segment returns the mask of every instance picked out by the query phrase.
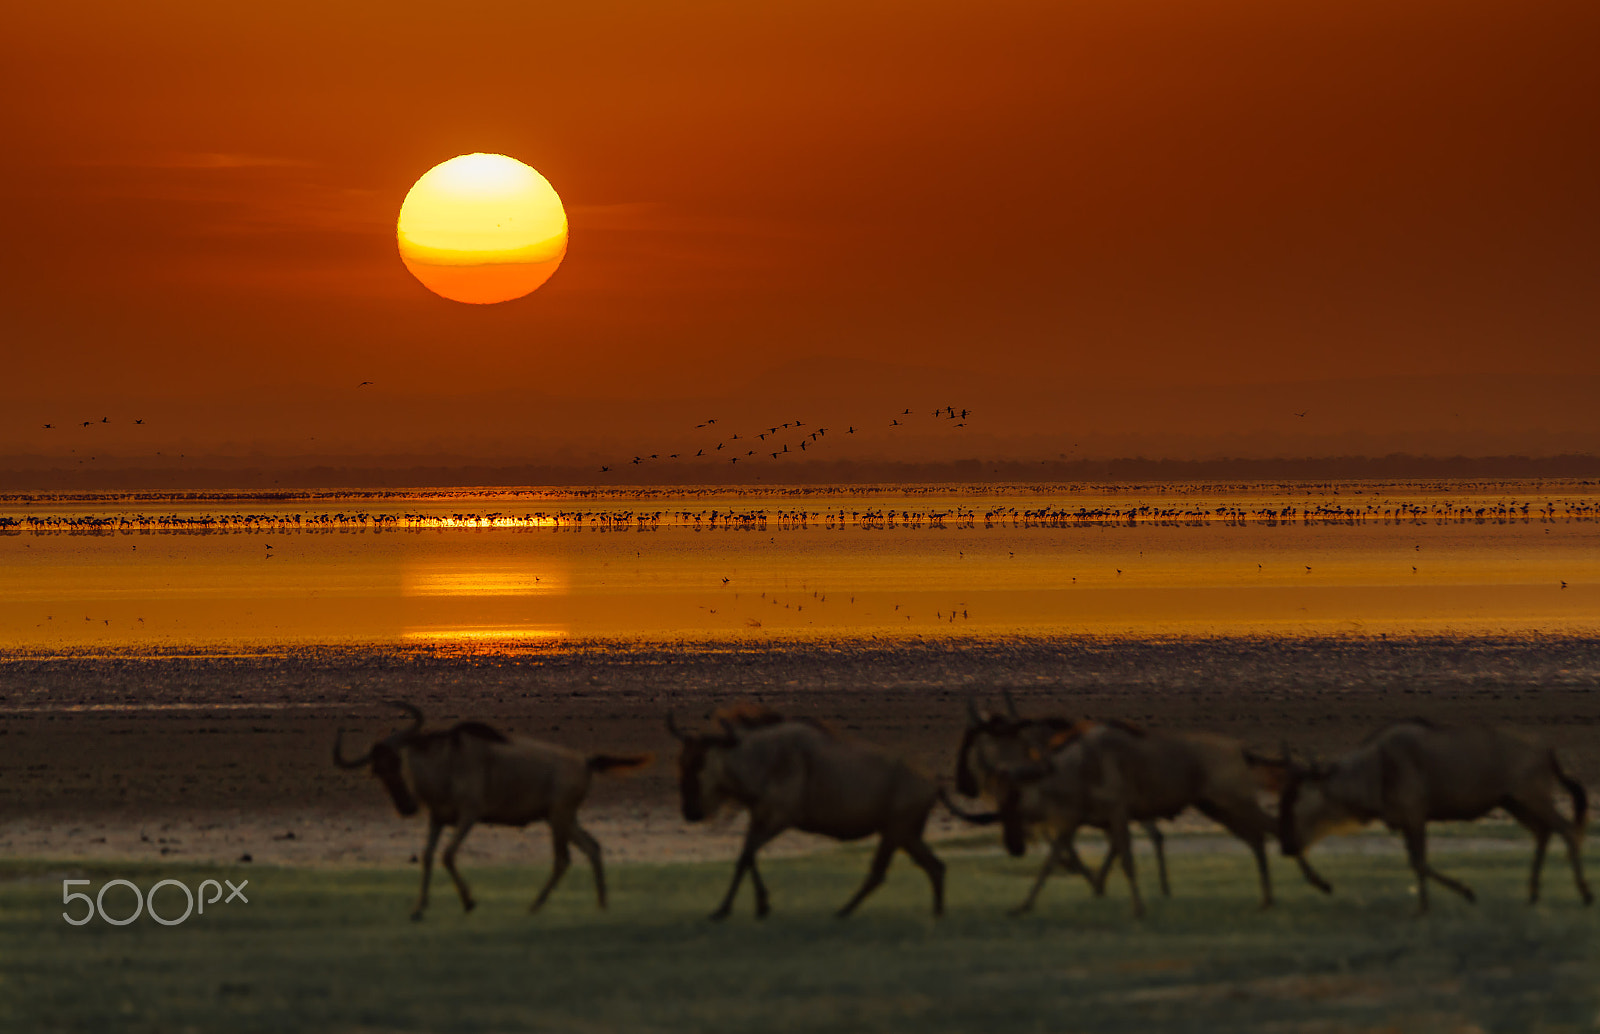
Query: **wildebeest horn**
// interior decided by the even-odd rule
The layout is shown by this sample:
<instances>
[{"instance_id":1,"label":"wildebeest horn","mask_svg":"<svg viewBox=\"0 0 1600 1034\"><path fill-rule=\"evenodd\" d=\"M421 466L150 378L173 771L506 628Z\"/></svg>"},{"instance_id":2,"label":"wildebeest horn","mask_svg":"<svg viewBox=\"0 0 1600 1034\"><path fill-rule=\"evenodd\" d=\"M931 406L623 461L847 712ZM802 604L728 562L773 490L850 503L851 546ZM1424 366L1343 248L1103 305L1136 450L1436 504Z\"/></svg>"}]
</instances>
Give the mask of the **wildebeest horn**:
<instances>
[{"instance_id":1,"label":"wildebeest horn","mask_svg":"<svg viewBox=\"0 0 1600 1034\"><path fill-rule=\"evenodd\" d=\"M373 752L370 750L358 759L351 761L343 760L341 748L344 729L338 728L333 749L333 759L336 766L345 769L355 769L363 767L369 763Z\"/></svg>"},{"instance_id":2,"label":"wildebeest horn","mask_svg":"<svg viewBox=\"0 0 1600 1034\"><path fill-rule=\"evenodd\" d=\"M401 710L413 719L413 724L411 728L404 731L408 734L415 733L421 729L424 719L422 712L414 705L404 701L394 700L387 702L392 706Z\"/></svg>"},{"instance_id":3,"label":"wildebeest horn","mask_svg":"<svg viewBox=\"0 0 1600 1034\"><path fill-rule=\"evenodd\" d=\"M1002 690L1003 699L1005 701L1009 717L1013 719L1020 719L1020 715L1010 690L1011 689L1007 688Z\"/></svg>"},{"instance_id":4,"label":"wildebeest horn","mask_svg":"<svg viewBox=\"0 0 1600 1034\"><path fill-rule=\"evenodd\" d=\"M670 710L666 716L665 725L670 734L680 741L686 741L690 738L678 728L673 714Z\"/></svg>"}]
</instances>

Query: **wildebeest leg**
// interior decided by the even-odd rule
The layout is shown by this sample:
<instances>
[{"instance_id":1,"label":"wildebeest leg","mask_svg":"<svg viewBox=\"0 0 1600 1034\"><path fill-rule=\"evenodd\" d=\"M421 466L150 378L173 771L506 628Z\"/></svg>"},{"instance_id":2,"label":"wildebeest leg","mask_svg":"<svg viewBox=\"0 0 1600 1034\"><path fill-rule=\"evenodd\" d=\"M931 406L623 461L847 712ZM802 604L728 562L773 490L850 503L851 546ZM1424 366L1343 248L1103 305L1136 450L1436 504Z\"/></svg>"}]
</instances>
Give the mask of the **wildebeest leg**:
<instances>
[{"instance_id":1,"label":"wildebeest leg","mask_svg":"<svg viewBox=\"0 0 1600 1034\"><path fill-rule=\"evenodd\" d=\"M1141 823L1153 846L1157 863L1161 892L1164 897L1171 897L1167 866L1164 853L1164 837L1154 820Z\"/></svg>"},{"instance_id":2,"label":"wildebeest leg","mask_svg":"<svg viewBox=\"0 0 1600 1034\"><path fill-rule=\"evenodd\" d=\"M1110 841L1108 833L1107 850L1098 871L1092 872L1085 867L1080 869L1083 874L1090 884L1095 896L1099 897L1104 895L1105 885L1111 870L1116 862L1117 854ZM1066 862L1065 855L1061 861ZM1072 853L1075 855L1075 846Z\"/></svg>"},{"instance_id":3,"label":"wildebeest leg","mask_svg":"<svg viewBox=\"0 0 1600 1034\"><path fill-rule=\"evenodd\" d=\"M571 828L571 841L583 852L590 862L596 886L599 907L603 909L607 907L607 898L604 871L602 861L602 850L596 839L574 821Z\"/></svg>"},{"instance_id":4,"label":"wildebeest leg","mask_svg":"<svg viewBox=\"0 0 1600 1034\"><path fill-rule=\"evenodd\" d=\"M1576 887L1585 905L1591 905L1594 899L1583 873L1580 850L1582 834L1578 826L1564 821L1564 826L1561 830L1561 834L1566 844L1568 856L1573 872Z\"/></svg>"},{"instance_id":5,"label":"wildebeest leg","mask_svg":"<svg viewBox=\"0 0 1600 1034\"><path fill-rule=\"evenodd\" d=\"M1120 811L1114 815L1108 829L1112 842L1112 851L1120 855L1122 867L1129 886L1136 918L1142 918L1145 910L1138 888L1135 863L1131 846L1131 840L1126 813Z\"/></svg>"},{"instance_id":6,"label":"wildebeest leg","mask_svg":"<svg viewBox=\"0 0 1600 1034\"><path fill-rule=\"evenodd\" d=\"M1029 892L1022 903L1011 910L1010 915L1018 916L1031 911L1049 876L1059 861L1070 866L1062 849L1064 835L1049 843L1045 860ZM1101 892L1104 879L1104 869L1098 881L1084 870L1097 894ZM1108 852L1107 867L1113 855ZM1067 850L1075 850L1069 844Z\"/></svg>"},{"instance_id":7,"label":"wildebeest leg","mask_svg":"<svg viewBox=\"0 0 1600 1034\"><path fill-rule=\"evenodd\" d=\"M1220 824L1250 848L1257 864L1263 909L1271 907L1274 903L1270 872L1265 847L1265 832L1266 820L1254 803L1242 804L1225 800L1221 803L1203 802L1197 806L1203 813Z\"/></svg>"},{"instance_id":8,"label":"wildebeest leg","mask_svg":"<svg viewBox=\"0 0 1600 1034\"><path fill-rule=\"evenodd\" d=\"M1141 823L1151 840L1156 856L1162 894L1166 897L1171 897L1164 851L1164 837L1153 821ZM1118 856L1116 850L1110 847L1108 839L1108 850L1097 872L1092 873L1079 862L1080 870L1088 880L1096 896L1103 896L1106 882ZM1071 854L1076 858L1075 848Z\"/></svg>"},{"instance_id":9,"label":"wildebeest leg","mask_svg":"<svg viewBox=\"0 0 1600 1034\"><path fill-rule=\"evenodd\" d=\"M1530 882L1530 904L1538 900L1540 876L1548 838L1552 831L1561 836L1565 844L1579 894L1587 905L1594 900L1582 873L1580 849L1581 837L1573 823L1546 801L1525 802L1521 801L1506 801L1503 807L1535 836L1535 856Z\"/></svg>"},{"instance_id":10,"label":"wildebeest leg","mask_svg":"<svg viewBox=\"0 0 1600 1034\"><path fill-rule=\"evenodd\" d=\"M932 851L920 836L905 846L905 850L911 858L928 876L932 885L933 897L933 913L936 917L942 915L944 910L944 879L946 868L944 864Z\"/></svg>"},{"instance_id":11,"label":"wildebeest leg","mask_svg":"<svg viewBox=\"0 0 1600 1034\"><path fill-rule=\"evenodd\" d=\"M1090 884L1095 896L1103 896L1106 875L1115 857L1115 852L1109 848L1106 858L1098 875L1094 874L1083 861L1076 850L1075 841L1077 827L1073 827L1062 833L1051 846L1057 856L1056 860L1066 873L1077 873L1083 875Z\"/></svg>"},{"instance_id":12,"label":"wildebeest leg","mask_svg":"<svg viewBox=\"0 0 1600 1034\"><path fill-rule=\"evenodd\" d=\"M1535 841L1535 849L1530 877L1529 898L1529 904L1537 903L1539 895L1539 887L1542 867L1546 853L1550 832L1546 829L1540 829L1534 833Z\"/></svg>"},{"instance_id":13,"label":"wildebeest leg","mask_svg":"<svg viewBox=\"0 0 1600 1034\"><path fill-rule=\"evenodd\" d=\"M759 872L758 860L752 856L749 867L749 874L755 894L755 914L758 919L767 917L770 912L770 908L767 888Z\"/></svg>"},{"instance_id":14,"label":"wildebeest leg","mask_svg":"<svg viewBox=\"0 0 1600 1034\"><path fill-rule=\"evenodd\" d=\"M536 912L544 905L548 897L567 870L570 865L570 855L569 840L573 835L573 826L552 817L550 824L552 849L552 867L549 877L531 905L529 911Z\"/></svg>"},{"instance_id":15,"label":"wildebeest leg","mask_svg":"<svg viewBox=\"0 0 1600 1034\"><path fill-rule=\"evenodd\" d=\"M457 851L474 824L474 820L464 819L459 822L453 835L442 852L442 862L457 890L465 911L469 912L475 907L475 903L465 882L460 875L455 864Z\"/></svg>"},{"instance_id":16,"label":"wildebeest leg","mask_svg":"<svg viewBox=\"0 0 1600 1034\"><path fill-rule=\"evenodd\" d=\"M1534 838L1534 852L1529 882L1529 904L1535 904L1539 899L1541 875L1551 831L1549 825L1532 809L1522 806L1520 802L1513 799L1507 799L1501 803L1505 809L1513 818L1527 829Z\"/></svg>"},{"instance_id":17,"label":"wildebeest leg","mask_svg":"<svg viewBox=\"0 0 1600 1034\"><path fill-rule=\"evenodd\" d=\"M887 835L882 835L872 858L868 874L863 884L854 895L836 914L838 918L844 918L850 915L865 897L878 887L884 880L896 847Z\"/></svg>"},{"instance_id":18,"label":"wildebeest leg","mask_svg":"<svg viewBox=\"0 0 1600 1034\"><path fill-rule=\"evenodd\" d=\"M1316 888L1326 894L1331 894L1333 890L1332 886L1307 862L1303 854L1294 857L1304 878Z\"/></svg>"},{"instance_id":19,"label":"wildebeest leg","mask_svg":"<svg viewBox=\"0 0 1600 1034\"><path fill-rule=\"evenodd\" d=\"M421 886L418 899L410 918L415 921L421 920L428 903L430 881L434 855L443 825L430 816L428 833L422 860Z\"/></svg>"},{"instance_id":20,"label":"wildebeest leg","mask_svg":"<svg viewBox=\"0 0 1600 1034\"><path fill-rule=\"evenodd\" d=\"M1426 839L1424 826L1419 825L1405 829L1405 842L1409 858L1418 880L1419 914L1428 911L1427 879L1431 878L1461 895L1470 902L1475 902L1475 893L1464 884L1438 872L1426 861Z\"/></svg>"},{"instance_id":21,"label":"wildebeest leg","mask_svg":"<svg viewBox=\"0 0 1600 1034\"><path fill-rule=\"evenodd\" d=\"M760 821L752 813L744 842L729 889L720 905L709 917L714 920L722 920L728 916L740 885L747 871L751 872L757 893L757 917L764 917L768 912L765 888L755 868L757 850L783 830L781 826L774 828Z\"/></svg>"}]
</instances>

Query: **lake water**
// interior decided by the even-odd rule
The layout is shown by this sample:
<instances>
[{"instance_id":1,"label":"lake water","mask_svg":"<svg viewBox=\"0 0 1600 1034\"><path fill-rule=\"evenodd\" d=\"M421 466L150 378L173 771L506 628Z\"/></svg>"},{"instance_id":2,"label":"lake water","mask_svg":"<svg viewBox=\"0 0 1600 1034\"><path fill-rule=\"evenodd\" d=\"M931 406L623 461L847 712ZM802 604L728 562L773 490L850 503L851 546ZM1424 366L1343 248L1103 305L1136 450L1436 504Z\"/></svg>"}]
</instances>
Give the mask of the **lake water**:
<instances>
[{"instance_id":1,"label":"lake water","mask_svg":"<svg viewBox=\"0 0 1600 1034\"><path fill-rule=\"evenodd\" d=\"M806 636L880 638L1057 634L1151 635L1600 633L1600 486L1582 481L1486 482L928 487L605 492L545 490L280 495L16 496L0 499L0 649L31 653L324 644L450 644L504 650L561 640L751 639Z\"/></svg>"}]
</instances>

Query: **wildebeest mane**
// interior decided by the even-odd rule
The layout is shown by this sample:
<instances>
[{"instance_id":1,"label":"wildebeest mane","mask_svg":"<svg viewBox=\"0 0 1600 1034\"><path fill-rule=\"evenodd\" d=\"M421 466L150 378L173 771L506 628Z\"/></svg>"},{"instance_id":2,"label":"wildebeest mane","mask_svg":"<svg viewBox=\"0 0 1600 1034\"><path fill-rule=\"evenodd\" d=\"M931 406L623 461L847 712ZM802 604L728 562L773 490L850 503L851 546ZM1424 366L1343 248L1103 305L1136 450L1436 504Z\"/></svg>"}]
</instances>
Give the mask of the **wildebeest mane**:
<instances>
[{"instance_id":1,"label":"wildebeest mane","mask_svg":"<svg viewBox=\"0 0 1600 1034\"><path fill-rule=\"evenodd\" d=\"M1071 723L1051 737L1048 743L1048 748L1053 751L1063 748L1078 740L1098 724L1090 720L1080 720ZM1107 723L1117 725L1118 723Z\"/></svg>"},{"instance_id":2,"label":"wildebeest mane","mask_svg":"<svg viewBox=\"0 0 1600 1034\"><path fill-rule=\"evenodd\" d=\"M408 742L419 747L429 747L446 742L453 746L458 746L465 737L493 743L510 743L509 738L488 724L478 721L462 721L446 730L414 734L408 738Z\"/></svg>"},{"instance_id":3,"label":"wildebeest mane","mask_svg":"<svg viewBox=\"0 0 1600 1034\"><path fill-rule=\"evenodd\" d=\"M1258 754L1247 749L1243 754L1246 765L1255 775L1262 789L1268 793L1281 794L1289 776L1290 763L1287 757L1276 758Z\"/></svg>"},{"instance_id":4,"label":"wildebeest mane","mask_svg":"<svg viewBox=\"0 0 1600 1034\"><path fill-rule=\"evenodd\" d=\"M1444 731L1449 728L1431 719L1419 716L1413 716L1393 722L1371 733L1361 741L1361 746L1366 746L1396 728L1403 726L1418 726L1433 731Z\"/></svg>"},{"instance_id":5,"label":"wildebeest mane","mask_svg":"<svg viewBox=\"0 0 1600 1034\"><path fill-rule=\"evenodd\" d=\"M740 702L719 709L711 716L719 723L745 729L757 729L792 721L808 725L830 736L835 736L834 730L826 723L820 720L808 717L791 718L765 705L748 702Z\"/></svg>"},{"instance_id":6,"label":"wildebeest mane","mask_svg":"<svg viewBox=\"0 0 1600 1034\"><path fill-rule=\"evenodd\" d=\"M740 702L718 709L712 716L715 721L750 729L779 724L787 720L784 715L764 705L748 702Z\"/></svg>"},{"instance_id":7,"label":"wildebeest mane","mask_svg":"<svg viewBox=\"0 0 1600 1034\"><path fill-rule=\"evenodd\" d=\"M494 728L482 722L476 721L465 721L457 724L450 729L450 736L455 737L468 736L498 743L506 743L510 742L509 738Z\"/></svg>"}]
</instances>

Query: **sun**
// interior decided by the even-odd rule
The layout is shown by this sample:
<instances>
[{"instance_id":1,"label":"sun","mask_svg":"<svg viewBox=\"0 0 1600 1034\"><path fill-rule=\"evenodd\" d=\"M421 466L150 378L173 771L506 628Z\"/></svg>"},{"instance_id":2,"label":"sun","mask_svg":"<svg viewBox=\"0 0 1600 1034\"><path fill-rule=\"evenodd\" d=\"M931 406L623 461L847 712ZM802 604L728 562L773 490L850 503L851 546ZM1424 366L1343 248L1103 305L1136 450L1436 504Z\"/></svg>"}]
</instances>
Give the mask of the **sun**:
<instances>
[{"instance_id":1,"label":"sun","mask_svg":"<svg viewBox=\"0 0 1600 1034\"><path fill-rule=\"evenodd\" d=\"M398 250L407 269L429 290L445 298L464 303L491 304L523 297L541 286L553 274L565 255L569 229L560 198L542 174L520 161L501 154L475 153L452 158L425 172L410 189L398 214L397 231Z\"/></svg>"}]
</instances>

